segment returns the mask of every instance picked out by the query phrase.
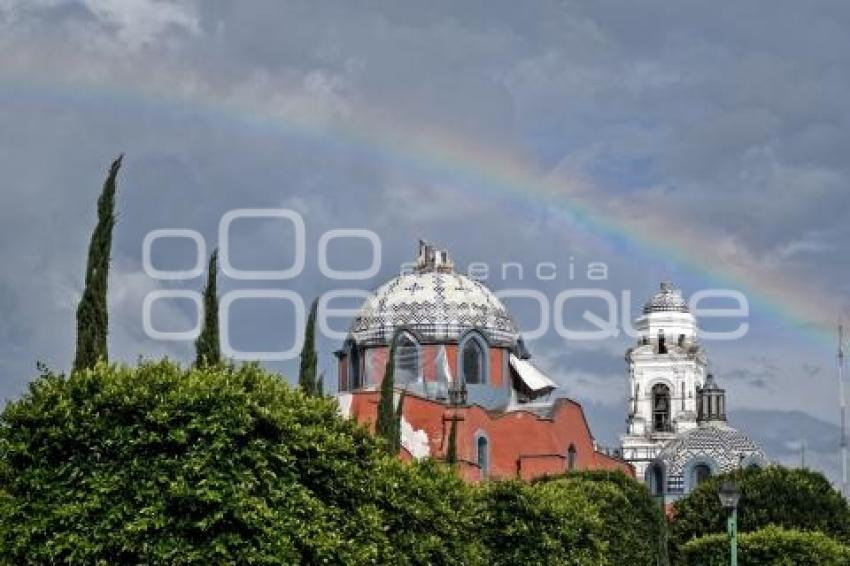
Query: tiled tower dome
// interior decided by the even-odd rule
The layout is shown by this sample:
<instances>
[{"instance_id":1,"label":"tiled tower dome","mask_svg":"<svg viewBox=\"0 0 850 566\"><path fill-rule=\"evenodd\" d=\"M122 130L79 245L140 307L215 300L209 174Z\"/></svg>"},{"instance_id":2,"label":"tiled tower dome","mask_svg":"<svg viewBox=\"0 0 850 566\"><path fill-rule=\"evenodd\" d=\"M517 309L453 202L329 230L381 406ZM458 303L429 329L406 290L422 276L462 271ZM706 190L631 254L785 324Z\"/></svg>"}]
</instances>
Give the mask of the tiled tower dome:
<instances>
[{"instance_id":1,"label":"tiled tower dome","mask_svg":"<svg viewBox=\"0 0 850 566\"><path fill-rule=\"evenodd\" d=\"M443 343L455 342L467 331L474 328L483 334L492 345L514 346L518 341L520 334L512 318L500 300L483 284L455 272L447 253L420 241L419 255L414 273L400 275L380 287L367 299L350 327L350 337L359 345L387 344L398 327L413 331L421 341Z\"/></svg>"},{"instance_id":2,"label":"tiled tower dome","mask_svg":"<svg viewBox=\"0 0 850 566\"><path fill-rule=\"evenodd\" d=\"M752 463L762 466L768 461L757 444L746 435L725 423L705 424L684 433L667 444L657 458L664 462L667 474L671 477L682 476L688 463L696 459L709 461L717 466L716 474L732 471L741 465L747 466Z\"/></svg>"},{"instance_id":3,"label":"tiled tower dome","mask_svg":"<svg viewBox=\"0 0 850 566\"><path fill-rule=\"evenodd\" d=\"M709 374L703 387L699 388L697 398L699 412L698 427L682 433L665 445L659 454L657 460L666 475L668 494L682 494L690 492L701 481L699 469L703 470L704 474L713 475L730 472L740 467L764 467L768 463L765 455L755 442L746 435L726 424L725 405L725 391L717 386L713 376Z\"/></svg>"},{"instance_id":4,"label":"tiled tower dome","mask_svg":"<svg viewBox=\"0 0 850 566\"><path fill-rule=\"evenodd\" d=\"M671 282L667 281L663 281L660 286L660 290L651 297L645 304L643 308L643 313L648 314L656 312L689 312L688 306L682 294L681 290L675 288Z\"/></svg>"}]
</instances>

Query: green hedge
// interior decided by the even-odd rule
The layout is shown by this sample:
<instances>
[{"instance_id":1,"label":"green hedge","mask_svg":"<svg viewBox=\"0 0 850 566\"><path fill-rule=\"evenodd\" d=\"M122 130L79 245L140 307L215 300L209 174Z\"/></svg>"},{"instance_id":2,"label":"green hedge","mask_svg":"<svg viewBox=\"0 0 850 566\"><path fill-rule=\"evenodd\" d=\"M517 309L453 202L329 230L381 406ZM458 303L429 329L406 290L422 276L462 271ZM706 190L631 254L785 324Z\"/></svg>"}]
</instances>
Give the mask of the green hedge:
<instances>
[{"instance_id":1,"label":"green hedge","mask_svg":"<svg viewBox=\"0 0 850 566\"><path fill-rule=\"evenodd\" d=\"M769 526L750 533L740 533L738 541L738 555L741 566L755 565L764 566L796 566L800 565L843 566L850 564L850 548L822 533L788 530L775 526ZM682 547L682 555L683 563L693 566L724 566L729 563L730 547L728 536L724 534L712 534L691 540Z\"/></svg>"},{"instance_id":2,"label":"green hedge","mask_svg":"<svg viewBox=\"0 0 850 566\"><path fill-rule=\"evenodd\" d=\"M580 471L561 476L549 477L537 481L553 483L563 487L566 492L576 492L588 497L597 509L603 522L603 537L607 542L607 554L610 564L642 564L663 565L668 563L667 550L667 524L662 508L650 494L645 485L618 471Z\"/></svg>"},{"instance_id":3,"label":"green hedge","mask_svg":"<svg viewBox=\"0 0 850 566\"><path fill-rule=\"evenodd\" d=\"M430 459L419 463L403 463L396 458L385 460L376 477L379 487L376 502L384 517L384 528L394 553L385 563L392 564L485 564L485 551L480 533L480 518L474 489L468 485L451 469Z\"/></svg>"},{"instance_id":4,"label":"green hedge","mask_svg":"<svg viewBox=\"0 0 850 566\"><path fill-rule=\"evenodd\" d=\"M334 400L306 396L276 376L252 365L183 369L167 361L129 367L100 365L68 377L47 373L33 382L24 397L8 404L0 417L0 556L1 564L112 563L407 564L666 564L664 518L644 486L618 472L578 472L530 483L513 480L468 486L449 468L434 462L406 464L386 455L379 442L357 423L340 417Z\"/></svg>"},{"instance_id":5,"label":"green hedge","mask_svg":"<svg viewBox=\"0 0 850 566\"><path fill-rule=\"evenodd\" d=\"M309 397L255 366L183 370L167 361L128 368L103 365L68 376L47 374L36 380L22 399L8 404L0 417L0 560L5 564L85 563L257 563L261 564L374 563L479 563L481 551L474 536L475 500L471 491L449 472L430 466L405 466L386 455L365 429L338 416L334 401Z\"/></svg>"},{"instance_id":6,"label":"green hedge","mask_svg":"<svg viewBox=\"0 0 850 566\"><path fill-rule=\"evenodd\" d=\"M478 488L480 504L477 535L481 537L487 552L487 563L494 566L524 564L573 565L600 565L609 564L607 557L606 529L598 509L587 495L569 486L553 482L531 484L520 480L492 481Z\"/></svg>"}]
</instances>

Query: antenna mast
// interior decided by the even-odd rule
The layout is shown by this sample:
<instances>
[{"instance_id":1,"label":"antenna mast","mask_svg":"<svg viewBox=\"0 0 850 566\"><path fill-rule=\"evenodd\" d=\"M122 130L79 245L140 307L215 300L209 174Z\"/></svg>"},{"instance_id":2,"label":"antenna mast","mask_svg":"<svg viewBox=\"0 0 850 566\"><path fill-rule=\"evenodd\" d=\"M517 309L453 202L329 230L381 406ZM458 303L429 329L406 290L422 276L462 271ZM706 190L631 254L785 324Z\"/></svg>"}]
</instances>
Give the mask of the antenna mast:
<instances>
[{"instance_id":1,"label":"antenna mast","mask_svg":"<svg viewBox=\"0 0 850 566\"><path fill-rule=\"evenodd\" d=\"M843 324L839 324L838 329L838 368L839 396L841 419L840 445L842 472L842 477L841 492L846 497L848 496L847 449L846 420L846 405L844 391L843 369L844 355L844 333Z\"/></svg>"}]
</instances>

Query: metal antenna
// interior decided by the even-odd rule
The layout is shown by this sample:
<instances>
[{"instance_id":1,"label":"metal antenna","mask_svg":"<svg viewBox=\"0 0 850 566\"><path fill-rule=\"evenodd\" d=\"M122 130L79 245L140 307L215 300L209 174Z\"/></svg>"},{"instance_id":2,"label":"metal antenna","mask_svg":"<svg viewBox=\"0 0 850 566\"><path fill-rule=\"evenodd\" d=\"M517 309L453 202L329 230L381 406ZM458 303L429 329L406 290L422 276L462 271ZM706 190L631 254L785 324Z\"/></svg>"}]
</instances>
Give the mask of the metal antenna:
<instances>
[{"instance_id":1,"label":"metal antenna","mask_svg":"<svg viewBox=\"0 0 850 566\"><path fill-rule=\"evenodd\" d=\"M844 335L843 324L839 323L838 328L838 368L839 396L841 419L840 445L842 472L842 479L841 492L846 498L848 494L847 453L846 416L846 405L844 391L843 369L844 355Z\"/></svg>"}]
</instances>

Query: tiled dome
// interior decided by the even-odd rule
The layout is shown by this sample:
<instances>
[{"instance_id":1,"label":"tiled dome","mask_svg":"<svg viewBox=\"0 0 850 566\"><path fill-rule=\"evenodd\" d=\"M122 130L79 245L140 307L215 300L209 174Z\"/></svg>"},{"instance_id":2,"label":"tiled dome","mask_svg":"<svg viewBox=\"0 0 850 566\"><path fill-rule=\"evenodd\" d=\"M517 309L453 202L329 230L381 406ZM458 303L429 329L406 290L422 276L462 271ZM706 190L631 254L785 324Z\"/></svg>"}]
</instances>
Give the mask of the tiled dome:
<instances>
[{"instance_id":1,"label":"tiled dome","mask_svg":"<svg viewBox=\"0 0 850 566\"><path fill-rule=\"evenodd\" d=\"M732 471L742 463L755 461L762 465L767 461L761 449L746 435L722 422L702 423L696 428L683 433L668 443L660 453L658 459L663 461L668 476L681 476L687 464L695 459L707 459L712 461L718 466L718 473Z\"/></svg>"},{"instance_id":2,"label":"tiled dome","mask_svg":"<svg viewBox=\"0 0 850 566\"><path fill-rule=\"evenodd\" d=\"M665 281L661 283L660 290L646 302L643 308L643 313L647 314L655 312L689 312L688 305L682 295L681 290L674 288L672 283Z\"/></svg>"},{"instance_id":3,"label":"tiled dome","mask_svg":"<svg viewBox=\"0 0 850 566\"><path fill-rule=\"evenodd\" d=\"M350 330L351 337L360 344L386 343L392 336L396 328L404 327L413 331L425 341L444 342L456 341L463 333L473 328L479 330L492 342L513 345L518 341L519 333L515 324L504 306L495 295L481 283L456 273L427 272L402 275L393 279L379 288L364 304L352 324Z\"/></svg>"},{"instance_id":4,"label":"tiled dome","mask_svg":"<svg viewBox=\"0 0 850 566\"><path fill-rule=\"evenodd\" d=\"M519 332L509 313L499 299L483 284L455 272L446 253L427 247L420 250L420 257L416 272L399 276L382 285L364 304L350 327L350 335L358 344L387 344L396 329L402 327L412 330L424 341L445 343L457 341L467 330L474 329L481 331L491 343L512 346L519 340Z\"/></svg>"}]
</instances>

